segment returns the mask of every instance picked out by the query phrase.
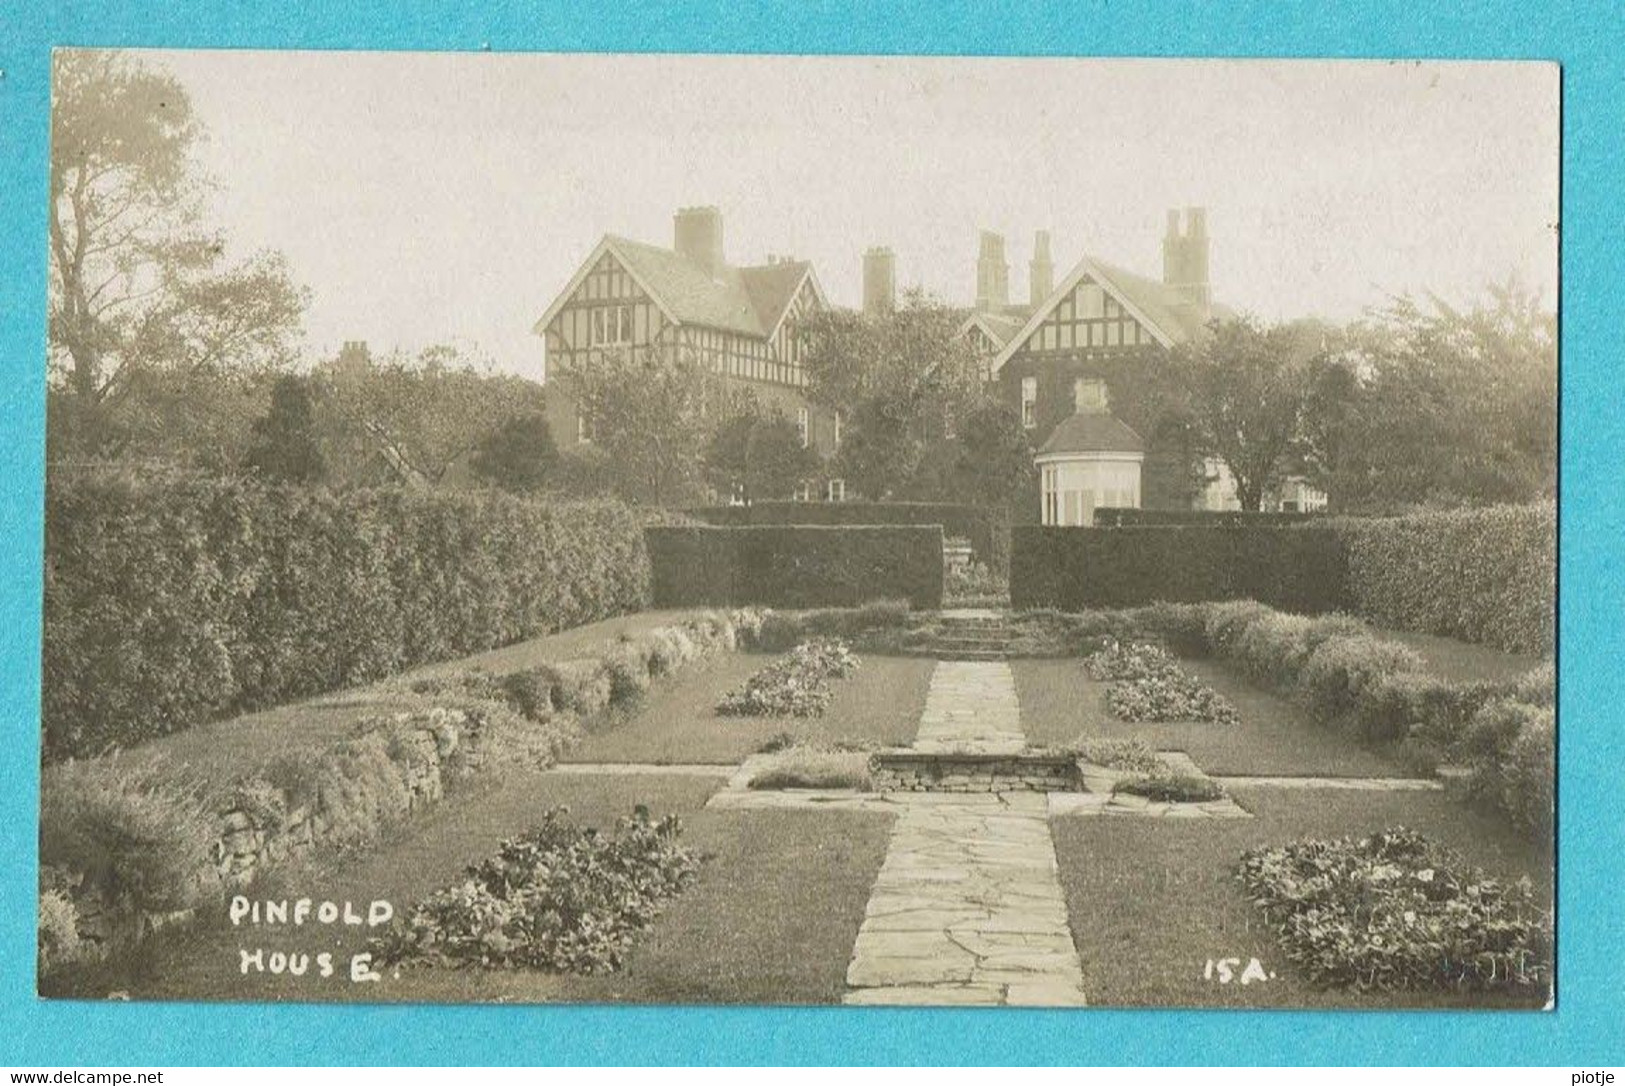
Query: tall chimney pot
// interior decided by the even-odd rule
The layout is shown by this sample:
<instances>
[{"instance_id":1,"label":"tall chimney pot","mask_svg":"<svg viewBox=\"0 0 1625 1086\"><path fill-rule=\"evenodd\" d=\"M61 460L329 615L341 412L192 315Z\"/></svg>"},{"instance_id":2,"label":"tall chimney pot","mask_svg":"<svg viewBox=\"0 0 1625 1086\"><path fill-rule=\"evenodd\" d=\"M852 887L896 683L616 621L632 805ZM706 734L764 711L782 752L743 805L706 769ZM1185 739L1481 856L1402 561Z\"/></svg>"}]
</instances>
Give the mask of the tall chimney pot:
<instances>
[{"instance_id":1,"label":"tall chimney pot","mask_svg":"<svg viewBox=\"0 0 1625 1086\"><path fill-rule=\"evenodd\" d=\"M896 311L896 297L895 254L888 247L872 247L863 254L862 271L863 311L866 316L881 316Z\"/></svg>"},{"instance_id":2,"label":"tall chimney pot","mask_svg":"<svg viewBox=\"0 0 1625 1086\"><path fill-rule=\"evenodd\" d=\"M977 283L976 306L980 311L999 311L1008 305L1008 265L1005 258L1005 238L993 231L982 231L980 237L980 249L977 267Z\"/></svg>"},{"instance_id":3,"label":"tall chimney pot","mask_svg":"<svg viewBox=\"0 0 1625 1086\"><path fill-rule=\"evenodd\" d=\"M1041 230L1035 234L1034 254L1029 266L1029 297L1032 308L1036 310L1048 297L1054 289L1054 271L1050 251L1050 233L1046 230Z\"/></svg>"},{"instance_id":4,"label":"tall chimney pot","mask_svg":"<svg viewBox=\"0 0 1625 1086\"><path fill-rule=\"evenodd\" d=\"M723 228L721 212L715 205L680 208L674 216L674 250L698 264L713 278L718 277L724 267Z\"/></svg>"}]
</instances>

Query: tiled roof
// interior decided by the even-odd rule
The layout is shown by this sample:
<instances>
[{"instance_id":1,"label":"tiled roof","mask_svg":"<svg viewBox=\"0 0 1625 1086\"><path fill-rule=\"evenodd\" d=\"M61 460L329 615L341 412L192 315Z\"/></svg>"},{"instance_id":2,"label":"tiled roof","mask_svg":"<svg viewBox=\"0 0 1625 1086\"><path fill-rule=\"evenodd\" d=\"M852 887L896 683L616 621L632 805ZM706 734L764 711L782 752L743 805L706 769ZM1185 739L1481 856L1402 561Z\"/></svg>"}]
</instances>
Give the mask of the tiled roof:
<instances>
[{"instance_id":1,"label":"tiled roof","mask_svg":"<svg viewBox=\"0 0 1625 1086\"><path fill-rule=\"evenodd\" d=\"M708 274L700 264L673 250L612 236L608 240L613 252L627 264L631 272L661 301L678 322L734 332L758 338L769 336L778 323L811 265L804 261L745 267L723 266L715 278Z\"/></svg>"},{"instance_id":2,"label":"tiled roof","mask_svg":"<svg viewBox=\"0 0 1625 1086\"><path fill-rule=\"evenodd\" d=\"M1109 413L1098 411L1080 411L1059 423L1039 449L1038 455L1080 453L1118 452L1139 453L1144 452L1144 443L1135 431Z\"/></svg>"},{"instance_id":3,"label":"tiled roof","mask_svg":"<svg viewBox=\"0 0 1625 1086\"><path fill-rule=\"evenodd\" d=\"M1095 258L1092 263L1124 297L1177 342L1189 342L1201 333L1204 323L1175 289L1163 283ZM1211 306L1211 317L1226 317L1232 314L1226 307L1215 304Z\"/></svg>"},{"instance_id":4,"label":"tiled roof","mask_svg":"<svg viewBox=\"0 0 1625 1086\"><path fill-rule=\"evenodd\" d=\"M1026 312L984 312L975 314L971 319L974 323L978 324L997 346L1001 347L1020 331L1029 318L1030 310Z\"/></svg>"}]
</instances>

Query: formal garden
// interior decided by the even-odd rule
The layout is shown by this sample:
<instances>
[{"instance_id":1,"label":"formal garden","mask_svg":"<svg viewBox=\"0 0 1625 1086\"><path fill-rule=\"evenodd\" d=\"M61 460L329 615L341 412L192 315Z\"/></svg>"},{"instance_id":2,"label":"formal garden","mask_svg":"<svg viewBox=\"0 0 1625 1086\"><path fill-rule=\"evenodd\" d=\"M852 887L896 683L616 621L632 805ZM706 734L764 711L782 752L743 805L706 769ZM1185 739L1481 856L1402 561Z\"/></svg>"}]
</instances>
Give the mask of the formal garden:
<instances>
[{"instance_id":1,"label":"formal garden","mask_svg":"<svg viewBox=\"0 0 1625 1086\"><path fill-rule=\"evenodd\" d=\"M1016 529L1004 543L1010 604L946 599L940 524L707 524L600 503L399 493L340 503L306 488L117 478L51 492L41 826L40 990L49 995L146 999L819 1002L1082 1005L1542 1007L1553 995L1553 510L1537 506L1300 525Z\"/></svg>"}]
</instances>

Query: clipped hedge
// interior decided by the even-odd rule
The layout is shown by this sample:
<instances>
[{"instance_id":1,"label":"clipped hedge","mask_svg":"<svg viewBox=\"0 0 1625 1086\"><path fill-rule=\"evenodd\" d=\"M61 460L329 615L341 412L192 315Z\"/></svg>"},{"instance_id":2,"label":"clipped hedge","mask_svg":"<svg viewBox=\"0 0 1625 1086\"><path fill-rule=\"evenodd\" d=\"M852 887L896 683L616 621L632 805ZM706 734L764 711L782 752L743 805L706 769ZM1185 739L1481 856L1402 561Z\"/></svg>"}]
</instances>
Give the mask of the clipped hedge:
<instances>
[{"instance_id":1,"label":"clipped hedge","mask_svg":"<svg viewBox=\"0 0 1625 1086\"><path fill-rule=\"evenodd\" d=\"M1556 515L1553 505L1531 505L1419 514L1390 518L1339 520L1336 527L1348 543L1348 588L1353 609L1380 625L1448 636L1523 653L1548 656L1553 652L1555 615Z\"/></svg>"},{"instance_id":2,"label":"clipped hedge","mask_svg":"<svg viewBox=\"0 0 1625 1086\"><path fill-rule=\"evenodd\" d=\"M1319 513L1236 510L1154 509L1118 507L1105 507L1094 510L1094 520L1096 527L1123 527L1180 525L1236 527L1241 526L1282 526L1302 524L1324 516Z\"/></svg>"},{"instance_id":3,"label":"clipped hedge","mask_svg":"<svg viewBox=\"0 0 1625 1086\"><path fill-rule=\"evenodd\" d=\"M1013 528L1010 586L1012 604L1016 609L1053 608L1070 611L1098 608L1129 608L1157 602L1199 602L1252 598L1286 610L1315 614L1346 607L1346 559L1341 535L1318 527L1287 530L1272 527L1183 525L1113 528L1025 526Z\"/></svg>"},{"instance_id":4,"label":"clipped hedge","mask_svg":"<svg viewBox=\"0 0 1625 1086\"><path fill-rule=\"evenodd\" d=\"M269 487L252 481L169 474L150 479L109 472L55 475L47 492L44 615L44 751L49 760L125 746L220 716L378 679L408 667L483 650L641 608L648 600L649 567L640 521L624 505L600 501L544 503L496 494L361 491L336 494L320 488Z\"/></svg>"},{"instance_id":5,"label":"clipped hedge","mask_svg":"<svg viewBox=\"0 0 1625 1086\"><path fill-rule=\"evenodd\" d=\"M763 527L649 527L645 532L652 571L654 606L755 605L783 608L851 607L882 599L906 599L914 609L935 609L941 605L944 583L941 528L936 526L863 526L833 527L801 526Z\"/></svg>"},{"instance_id":6,"label":"clipped hedge","mask_svg":"<svg viewBox=\"0 0 1625 1086\"><path fill-rule=\"evenodd\" d=\"M929 502L873 502L861 501L824 503L784 501L759 501L747 506L715 506L690 510L691 516L718 526L820 525L825 526L884 525L942 525L944 537L962 537L968 540L977 559L1000 576L1009 571L1010 533L1008 514L1002 510L968 504Z\"/></svg>"}]
</instances>

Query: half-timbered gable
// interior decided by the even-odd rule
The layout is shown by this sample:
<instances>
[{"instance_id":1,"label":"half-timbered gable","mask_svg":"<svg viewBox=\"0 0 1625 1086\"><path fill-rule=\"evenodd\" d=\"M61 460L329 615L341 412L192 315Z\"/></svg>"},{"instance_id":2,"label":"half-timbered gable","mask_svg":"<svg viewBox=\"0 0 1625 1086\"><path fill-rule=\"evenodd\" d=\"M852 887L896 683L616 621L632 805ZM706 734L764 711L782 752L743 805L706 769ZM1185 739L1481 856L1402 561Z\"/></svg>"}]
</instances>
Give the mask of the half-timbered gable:
<instances>
[{"instance_id":1,"label":"half-timbered gable","mask_svg":"<svg viewBox=\"0 0 1625 1086\"><path fill-rule=\"evenodd\" d=\"M827 455L833 452L839 428L832 416L809 405L803 392L807 382L801 364L804 346L803 321L829 305L810 263L784 259L748 266L732 266L723 260L720 215L712 208L691 208L677 213L674 247L665 248L610 235L602 239L534 327L545 343L550 425L560 437L572 433L578 442L591 440L590 420L579 418L571 398L569 376L610 353L691 358L732 384L752 388L760 401L780 410L801 426L810 446Z\"/></svg>"}]
</instances>

